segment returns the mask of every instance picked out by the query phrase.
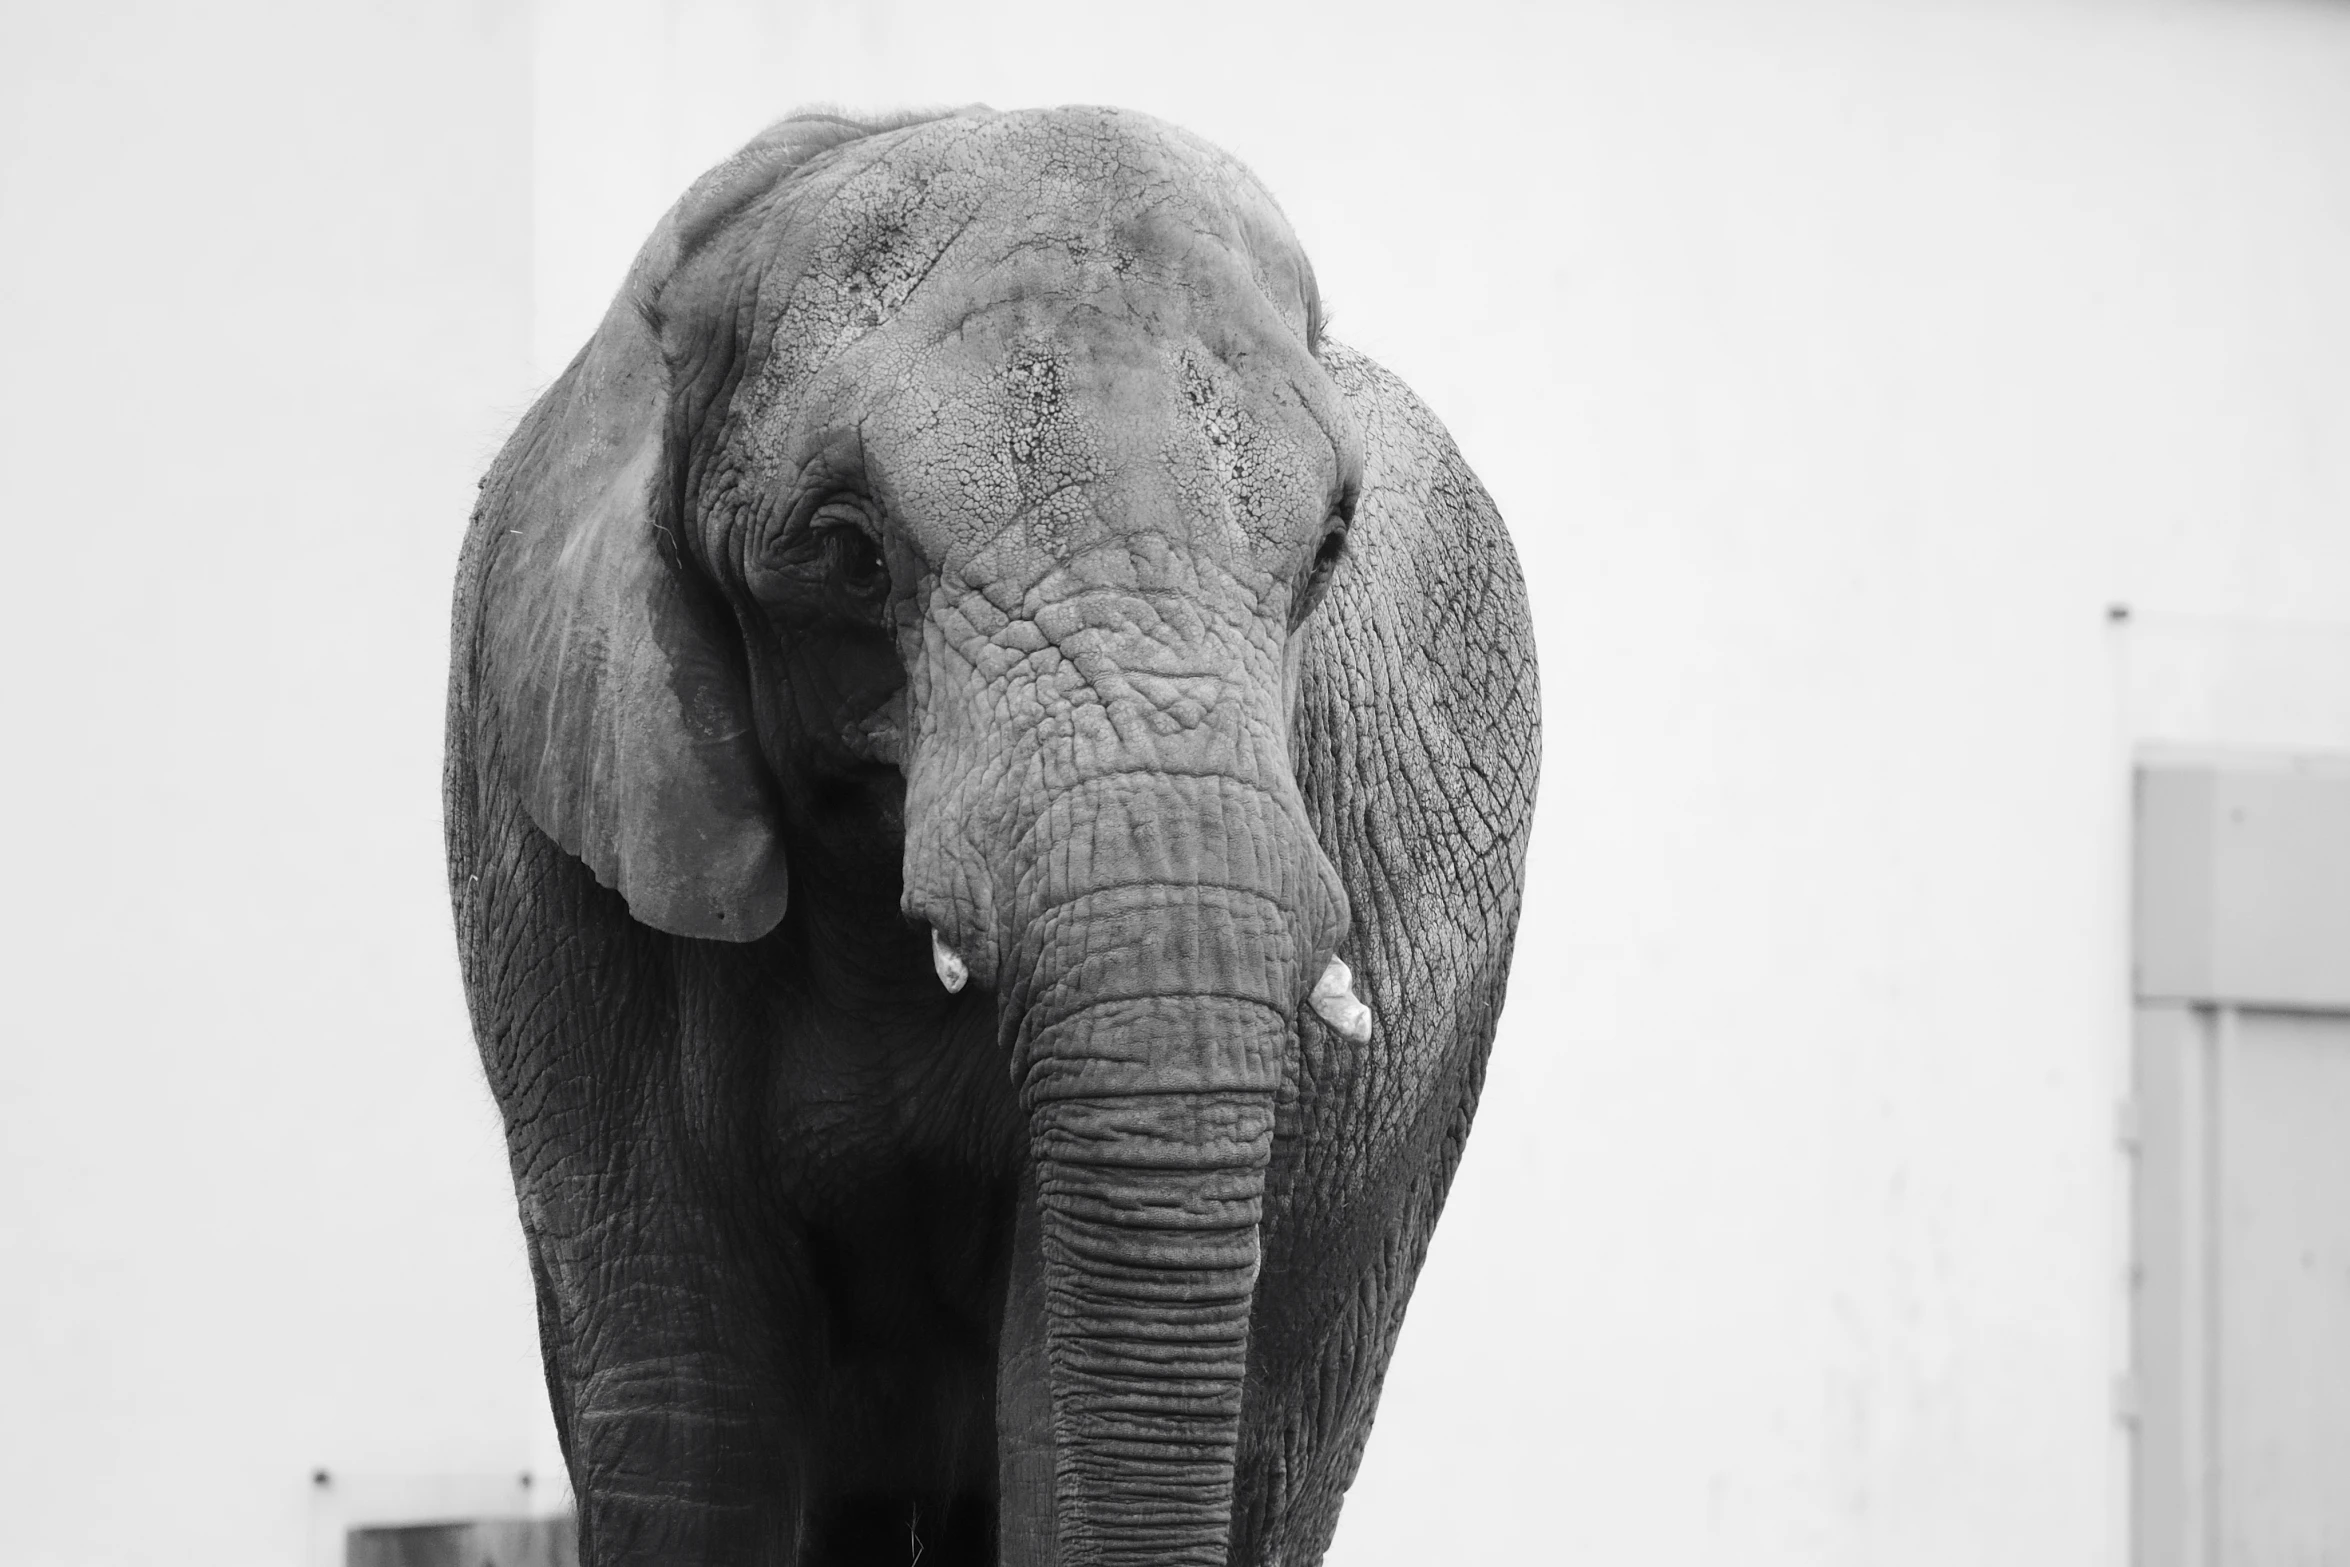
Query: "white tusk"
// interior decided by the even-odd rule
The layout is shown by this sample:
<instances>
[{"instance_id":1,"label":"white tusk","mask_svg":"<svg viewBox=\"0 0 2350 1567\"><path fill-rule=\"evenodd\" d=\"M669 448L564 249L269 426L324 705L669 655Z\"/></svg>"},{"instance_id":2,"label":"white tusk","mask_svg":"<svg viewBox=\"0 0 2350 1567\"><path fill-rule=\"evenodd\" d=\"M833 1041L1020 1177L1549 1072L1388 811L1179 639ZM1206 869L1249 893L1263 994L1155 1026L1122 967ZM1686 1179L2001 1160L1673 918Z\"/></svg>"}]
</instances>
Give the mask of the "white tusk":
<instances>
[{"instance_id":1,"label":"white tusk","mask_svg":"<svg viewBox=\"0 0 2350 1567\"><path fill-rule=\"evenodd\" d=\"M968 979L968 970L964 960L950 949L934 928L932 935L934 969L941 984L951 995L963 989Z\"/></svg>"},{"instance_id":2,"label":"white tusk","mask_svg":"<svg viewBox=\"0 0 2350 1567\"><path fill-rule=\"evenodd\" d=\"M1333 957L1312 991L1311 1003L1316 1013L1338 1033L1353 1043L1366 1044L1372 1035L1372 1013L1353 992L1351 971L1341 959Z\"/></svg>"}]
</instances>

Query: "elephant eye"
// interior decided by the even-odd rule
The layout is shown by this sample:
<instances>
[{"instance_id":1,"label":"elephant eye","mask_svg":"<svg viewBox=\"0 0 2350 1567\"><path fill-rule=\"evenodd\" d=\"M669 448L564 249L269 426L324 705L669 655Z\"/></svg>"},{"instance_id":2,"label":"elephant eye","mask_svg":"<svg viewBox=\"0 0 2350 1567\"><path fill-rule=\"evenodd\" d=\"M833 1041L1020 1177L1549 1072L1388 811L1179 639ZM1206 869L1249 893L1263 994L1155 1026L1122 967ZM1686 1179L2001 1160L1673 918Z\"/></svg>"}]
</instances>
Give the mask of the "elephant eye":
<instances>
[{"instance_id":1,"label":"elephant eye","mask_svg":"<svg viewBox=\"0 0 2350 1567\"><path fill-rule=\"evenodd\" d=\"M821 547L827 573L836 585L858 599L877 599L886 593L889 583L887 564L879 545L870 532L865 509L849 502L828 502L811 521L811 527Z\"/></svg>"},{"instance_id":2,"label":"elephant eye","mask_svg":"<svg viewBox=\"0 0 2350 1567\"><path fill-rule=\"evenodd\" d=\"M833 570L845 586L862 594L887 583L886 565L876 544L859 529L843 526L826 530Z\"/></svg>"},{"instance_id":3,"label":"elephant eye","mask_svg":"<svg viewBox=\"0 0 2350 1567\"><path fill-rule=\"evenodd\" d=\"M1334 517L1319 545L1304 580L1300 583L1291 614L1292 630L1302 624L1318 605L1338 565L1348 553L1347 528L1344 518Z\"/></svg>"},{"instance_id":4,"label":"elephant eye","mask_svg":"<svg viewBox=\"0 0 2350 1567\"><path fill-rule=\"evenodd\" d=\"M1346 531L1342 528L1332 528L1323 538L1315 556L1312 570L1317 577L1326 579L1343 556L1346 549Z\"/></svg>"}]
</instances>

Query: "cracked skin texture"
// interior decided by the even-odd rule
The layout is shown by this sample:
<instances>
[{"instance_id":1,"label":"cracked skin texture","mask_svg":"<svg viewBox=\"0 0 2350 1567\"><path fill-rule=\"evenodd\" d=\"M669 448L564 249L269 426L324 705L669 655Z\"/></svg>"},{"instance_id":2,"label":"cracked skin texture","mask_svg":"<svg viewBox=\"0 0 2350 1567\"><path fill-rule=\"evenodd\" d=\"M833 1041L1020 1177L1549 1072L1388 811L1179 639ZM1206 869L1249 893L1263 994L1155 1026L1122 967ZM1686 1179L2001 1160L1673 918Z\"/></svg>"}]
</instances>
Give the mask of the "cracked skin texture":
<instances>
[{"instance_id":1,"label":"cracked skin texture","mask_svg":"<svg viewBox=\"0 0 2350 1567\"><path fill-rule=\"evenodd\" d=\"M474 1027L507 1130L552 1399L592 1563L905 1562L1135 1563L1315 1563L1327 1547L1418 1268L1469 1127L1508 969L1539 750L1532 634L1507 534L1441 426L1398 380L1323 334L1311 270L1269 195L1227 155L1140 115L1080 110L784 121L697 183L647 243L602 328L520 425L486 480L458 578L446 782L451 883ZM1303 1004L1334 952L1375 1016L1369 1045L1350 1044ZM973 984L950 996L931 974L931 930L968 961Z\"/></svg>"}]
</instances>

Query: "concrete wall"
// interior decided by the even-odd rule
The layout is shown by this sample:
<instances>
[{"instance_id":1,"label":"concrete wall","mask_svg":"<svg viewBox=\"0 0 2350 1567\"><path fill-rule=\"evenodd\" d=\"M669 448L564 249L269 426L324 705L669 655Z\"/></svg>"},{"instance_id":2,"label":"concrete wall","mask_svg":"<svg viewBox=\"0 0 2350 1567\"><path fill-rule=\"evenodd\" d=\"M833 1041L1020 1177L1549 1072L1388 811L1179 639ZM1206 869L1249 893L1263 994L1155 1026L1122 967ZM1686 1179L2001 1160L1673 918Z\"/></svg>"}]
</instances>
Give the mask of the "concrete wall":
<instances>
[{"instance_id":1,"label":"concrete wall","mask_svg":"<svg viewBox=\"0 0 2350 1567\"><path fill-rule=\"evenodd\" d=\"M1542 634L1550 749L1520 966L1487 1097L1333 1560L2121 1564L2127 1170L2112 1137L2127 1064L2126 763L2141 738L2350 745L2350 97L2350 12L2286 3L1849 3L1300 8L1212 1L1111 21L1103 7L591 3L219 14L207 27L84 12L9 61L7 297L48 301L4 366L7 516L20 520L10 733L32 737L11 958L30 1027L4 1064L10 1336L40 1346L4 1458L33 1501L0 1513L8 1560L286 1560L312 1462L479 1470L546 1461L494 1125L465 1059L431 834L441 597L470 478L528 391L584 339L643 232L690 176L793 103L1114 101L1169 117L1235 149L1279 194L1314 256L1340 335L1406 374L1449 422L1521 541Z\"/></svg>"}]
</instances>

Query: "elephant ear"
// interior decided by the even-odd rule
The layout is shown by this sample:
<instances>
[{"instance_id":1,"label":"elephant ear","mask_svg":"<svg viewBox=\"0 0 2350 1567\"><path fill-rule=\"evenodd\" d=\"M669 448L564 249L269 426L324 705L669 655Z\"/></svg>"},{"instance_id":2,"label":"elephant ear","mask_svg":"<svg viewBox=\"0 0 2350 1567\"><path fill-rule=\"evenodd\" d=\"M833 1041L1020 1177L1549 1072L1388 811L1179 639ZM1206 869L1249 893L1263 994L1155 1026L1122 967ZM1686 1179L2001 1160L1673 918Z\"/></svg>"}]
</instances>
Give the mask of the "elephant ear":
<instances>
[{"instance_id":1,"label":"elephant ear","mask_svg":"<svg viewBox=\"0 0 2350 1567\"><path fill-rule=\"evenodd\" d=\"M677 342L735 330L720 310L699 310L676 284L681 268L729 218L832 147L905 122L857 123L826 115L786 119L698 181L651 235L592 340L525 418L487 477L469 541L466 580L471 586L471 663L458 682L477 724L479 764L500 770L536 825L622 895L636 919L674 935L745 941L767 934L784 916L789 888L772 779L759 749L743 649L726 605L677 553L678 431L673 365L733 351L731 342Z\"/></svg>"},{"instance_id":2,"label":"elephant ear","mask_svg":"<svg viewBox=\"0 0 2350 1567\"><path fill-rule=\"evenodd\" d=\"M1531 621L1515 555L1495 507L1441 424L1402 381L1362 355L1324 338L1318 353L1361 437L1365 467L1346 554L1305 631L1292 729L1294 766L1314 827L1348 894L1353 925L1340 950L1374 1019L1367 1043L1308 1015L1299 1020L1294 1092L1277 1112L1261 1261L1260 1303L1251 1333L1241 1473L1232 1534L1232 1560L1318 1561L1331 1538L1378 1399L1380 1383L1475 1109L1510 967L1539 762L1539 702Z\"/></svg>"},{"instance_id":3,"label":"elephant ear","mask_svg":"<svg viewBox=\"0 0 2350 1567\"><path fill-rule=\"evenodd\" d=\"M1389 1085L1390 1103L1418 1105L1435 1087L1442 1063L1482 1058L1501 999L1517 917L1539 759L1539 701L1531 620L1515 555L1497 510L1441 424L1400 379L1346 346L1325 339L1319 353L1364 441L1365 471L1347 556L1309 630L1295 731L1297 773L1318 833L1348 892L1354 926L1345 954L1389 1044L1379 1056L1412 1080ZM1308 1048L1337 1048L1337 1037L1316 1035Z\"/></svg>"}]
</instances>

